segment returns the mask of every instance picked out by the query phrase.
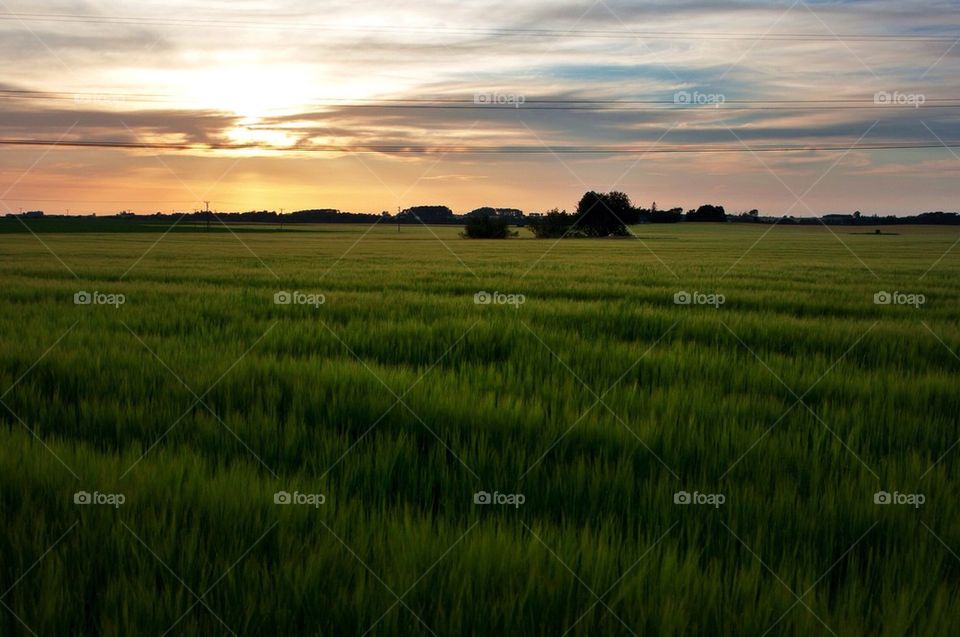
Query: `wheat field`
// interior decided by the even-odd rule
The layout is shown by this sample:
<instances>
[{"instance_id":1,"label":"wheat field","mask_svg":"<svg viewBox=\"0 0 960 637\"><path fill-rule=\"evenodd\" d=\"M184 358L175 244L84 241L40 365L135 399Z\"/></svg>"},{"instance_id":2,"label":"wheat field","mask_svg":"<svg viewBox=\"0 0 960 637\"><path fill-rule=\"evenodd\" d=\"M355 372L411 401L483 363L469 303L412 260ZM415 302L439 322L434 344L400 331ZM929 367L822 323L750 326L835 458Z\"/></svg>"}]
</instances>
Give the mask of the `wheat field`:
<instances>
[{"instance_id":1,"label":"wheat field","mask_svg":"<svg viewBox=\"0 0 960 637\"><path fill-rule=\"evenodd\" d=\"M954 631L960 594L960 519L957 501L960 425L960 253L956 228L900 228L879 236L842 228L687 224L635 227L629 240L467 240L451 227L348 226L168 228L147 225L103 233L6 222L0 234L0 287L4 300L0 352L0 633L50 635L945 635Z\"/></svg>"}]
</instances>

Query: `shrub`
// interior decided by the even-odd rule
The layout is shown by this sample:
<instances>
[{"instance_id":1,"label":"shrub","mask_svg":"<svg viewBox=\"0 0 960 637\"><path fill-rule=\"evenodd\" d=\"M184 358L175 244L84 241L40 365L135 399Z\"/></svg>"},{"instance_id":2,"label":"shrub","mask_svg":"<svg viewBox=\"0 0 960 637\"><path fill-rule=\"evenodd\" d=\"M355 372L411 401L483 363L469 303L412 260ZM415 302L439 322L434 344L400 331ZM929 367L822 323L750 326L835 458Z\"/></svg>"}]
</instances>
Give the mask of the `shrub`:
<instances>
[{"instance_id":1,"label":"shrub","mask_svg":"<svg viewBox=\"0 0 960 637\"><path fill-rule=\"evenodd\" d=\"M461 236L465 238L476 239L505 239L512 236L516 236L517 232L512 232L509 228L509 221L504 218L487 214L471 215L466 221L465 229Z\"/></svg>"},{"instance_id":2,"label":"shrub","mask_svg":"<svg viewBox=\"0 0 960 637\"><path fill-rule=\"evenodd\" d=\"M577 219L576 215L569 214L565 211L561 211L554 209L542 217L531 217L526 227L538 238L550 238L573 237L584 236L584 233L577 227L573 227Z\"/></svg>"}]
</instances>

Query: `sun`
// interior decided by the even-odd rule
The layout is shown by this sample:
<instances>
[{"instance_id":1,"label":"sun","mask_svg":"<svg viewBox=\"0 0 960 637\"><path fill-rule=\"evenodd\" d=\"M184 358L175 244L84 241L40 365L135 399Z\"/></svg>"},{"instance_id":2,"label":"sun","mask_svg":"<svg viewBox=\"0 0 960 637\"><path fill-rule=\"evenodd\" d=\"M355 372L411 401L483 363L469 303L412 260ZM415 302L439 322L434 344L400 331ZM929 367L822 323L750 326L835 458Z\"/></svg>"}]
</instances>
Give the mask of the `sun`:
<instances>
[{"instance_id":1,"label":"sun","mask_svg":"<svg viewBox=\"0 0 960 637\"><path fill-rule=\"evenodd\" d=\"M199 71L192 80L193 86L190 90L190 99L203 108L233 113L250 121L273 115L296 112L306 107L310 102L314 83L311 70L304 67L284 65L245 65L235 66L215 67Z\"/></svg>"}]
</instances>

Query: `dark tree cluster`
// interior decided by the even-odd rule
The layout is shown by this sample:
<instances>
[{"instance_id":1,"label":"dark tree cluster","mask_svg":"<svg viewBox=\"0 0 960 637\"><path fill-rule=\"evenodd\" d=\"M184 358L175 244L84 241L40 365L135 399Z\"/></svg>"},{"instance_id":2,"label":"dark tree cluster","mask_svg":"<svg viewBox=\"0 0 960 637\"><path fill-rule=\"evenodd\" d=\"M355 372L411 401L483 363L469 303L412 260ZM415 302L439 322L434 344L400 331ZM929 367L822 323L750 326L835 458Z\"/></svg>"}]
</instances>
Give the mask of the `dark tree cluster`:
<instances>
[{"instance_id":1,"label":"dark tree cluster","mask_svg":"<svg viewBox=\"0 0 960 637\"><path fill-rule=\"evenodd\" d=\"M639 216L641 223L678 223L683 221L683 208L675 208L668 210L657 210L655 203L651 210L641 210Z\"/></svg>"},{"instance_id":2,"label":"dark tree cluster","mask_svg":"<svg viewBox=\"0 0 960 637\"><path fill-rule=\"evenodd\" d=\"M519 209L511 208L480 207L462 216L466 219L476 216L483 216L498 217L512 220L517 223L522 222L525 216L523 211Z\"/></svg>"},{"instance_id":3,"label":"dark tree cluster","mask_svg":"<svg viewBox=\"0 0 960 637\"><path fill-rule=\"evenodd\" d=\"M400 223L416 223L433 224L456 223L457 219L453 212L449 207L440 205L428 205L426 206L417 206L405 209L397 215L396 221Z\"/></svg>"},{"instance_id":4,"label":"dark tree cluster","mask_svg":"<svg viewBox=\"0 0 960 637\"><path fill-rule=\"evenodd\" d=\"M639 221L638 213L625 193L620 192L598 193L590 190L581 199L577 208L577 228L582 231L583 236L594 237L625 236L629 234L628 226L635 224Z\"/></svg>"},{"instance_id":5,"label":"dark tree cluster","mask_svg":"<svg viewBox=\"0 0 960 637\"><path fill-rule=\"evenodd\" d=\"M701 205L696 211L692 210L687 212L685 220L689 222L726 222L726 213L723 206L708 205Z\"/></svg>"},{"instance_id":6,"label":"dark tree cluster","mask_svg":"<svg viewBox=\"0 0 960 637\"><path fill-rule=\"evenodd\" d=\"M464 232L460 234L465 238L476 239L505 239L512 236L516 236L516 232L510 230L510 221L507 217L488 214L476 214L467 216Z\"/></svg>"},{"instance_id":7,"label":"dark tree cluster","mask_svg":"<svg viewBox=\"0 0 960 637\"><path fill-rule=\"evenodd\" d=\"M576 212L572 214L555 210L542 217L533 219L528 222L528 228L539 238L582 237L620 237L630 235L628 226L639 222L639 212L632 204L628 196L621 192L600 193L591 191L583 196L578 204Z\"/></svg>"},{"instance_id":8,"label":"dark tree cluster","mask_svg":"<svg viewBox=\"0 0 960 637\"><path fill-rule=\"evenodd\" d=\"M576 222L576 215L568 213L564 210L553 209L544 215L537 217L531 217L528 221L526 227L538 238L559 238L568 236Z\"/></svg>"}]
</instances>

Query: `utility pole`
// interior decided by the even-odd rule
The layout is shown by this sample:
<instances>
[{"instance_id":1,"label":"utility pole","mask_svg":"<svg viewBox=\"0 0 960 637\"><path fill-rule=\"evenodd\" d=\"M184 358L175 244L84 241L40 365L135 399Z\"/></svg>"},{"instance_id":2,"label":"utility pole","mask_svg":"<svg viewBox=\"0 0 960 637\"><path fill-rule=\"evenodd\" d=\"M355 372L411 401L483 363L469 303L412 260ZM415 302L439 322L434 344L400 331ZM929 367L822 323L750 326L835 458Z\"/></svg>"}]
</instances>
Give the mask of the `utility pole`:
<instances>
[{"instance_id":1,"label":"utility pole","mask_svg":"<svg viewBox=\"0 0 960 637\"><path fill-rule=\"evenodd\" d=\"M210 228L210 217L209 206L210 202L209 201L205 201L206 223L206 232L209 232Z\"/></svg>"},{"instance_id":2,"label":"utility pole","mask_svg":"<svg viewBox=\"0 0 960 637\"><path fill-rule=\"evenodd\" d=\"M284 210L282 207L280 210L280 230L282 233L283 229L283 218Z\"/></svg>"}]
</instances>

